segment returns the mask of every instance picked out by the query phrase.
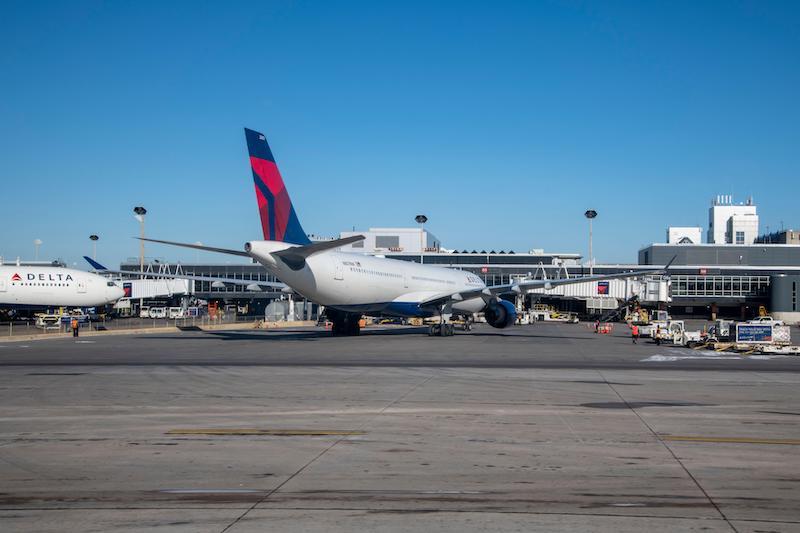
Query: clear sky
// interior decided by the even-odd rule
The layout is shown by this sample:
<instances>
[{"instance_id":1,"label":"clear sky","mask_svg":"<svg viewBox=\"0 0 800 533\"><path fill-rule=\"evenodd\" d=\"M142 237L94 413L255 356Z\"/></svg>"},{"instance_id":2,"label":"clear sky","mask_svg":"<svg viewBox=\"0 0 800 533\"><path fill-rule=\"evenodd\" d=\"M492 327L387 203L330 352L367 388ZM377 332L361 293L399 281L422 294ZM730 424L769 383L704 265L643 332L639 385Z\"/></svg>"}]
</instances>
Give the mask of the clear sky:
<instances>
[{"instance_id":1,"label":"clear sky","mask_svg":"<svg viewBox=\"0 0 800 533\"><path fill-rule=\"evenodd\" d=\"M666 225L706 225L709 201L715 194L754 195L763 226L800 228L800 2L579 2L192 2L6 2L0 20L0 210L3 220L0 256L32 258L36 237L43 241L39 258L63 258L72 264L91 251L88 234L100 234L98 259L113 265L138 253L133 205L146 206L148 236L239 248L244 241L261 237L242 127L246 126L266 133L306 232L329 235L355 227L412 225L415 214L426 213L430 229L450 248L587 252L586 208L597 209L594 253L600 262L634 262L640 246L664 240ZM193 262L196 253L150 246L146 254ZM201 254L201 260L225 262L227 257Z\"/></svg>"}]
</instances>

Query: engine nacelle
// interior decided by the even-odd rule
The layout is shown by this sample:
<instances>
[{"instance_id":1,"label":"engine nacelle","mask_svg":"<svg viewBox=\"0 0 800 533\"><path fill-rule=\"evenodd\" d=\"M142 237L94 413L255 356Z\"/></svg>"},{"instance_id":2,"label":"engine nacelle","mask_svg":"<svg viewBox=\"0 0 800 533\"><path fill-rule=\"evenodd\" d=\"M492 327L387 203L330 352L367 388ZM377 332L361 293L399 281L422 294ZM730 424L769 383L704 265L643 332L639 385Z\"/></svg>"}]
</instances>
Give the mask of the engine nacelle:
<instances>
[{"instance_id":1,"label":"engine nacelle","mask_svg":"<svg viewBox=\"0 0 800 533\"><path fill-rule=\"evenodd\" d=\"M497 328L505 328L515 323L516 319L516 311L515 307L510 301L500 299L502 300L491 302L484 311L484 313L487 323L491 326Z\"/></svg>"}]
</instances>

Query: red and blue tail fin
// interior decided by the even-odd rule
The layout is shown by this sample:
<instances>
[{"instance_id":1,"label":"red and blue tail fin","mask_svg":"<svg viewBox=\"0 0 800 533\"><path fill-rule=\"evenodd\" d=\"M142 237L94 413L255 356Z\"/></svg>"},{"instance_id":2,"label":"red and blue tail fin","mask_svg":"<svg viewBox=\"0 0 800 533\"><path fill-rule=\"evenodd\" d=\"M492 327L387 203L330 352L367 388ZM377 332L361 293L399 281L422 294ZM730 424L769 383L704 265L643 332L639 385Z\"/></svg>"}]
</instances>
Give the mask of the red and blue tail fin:
<instances>
[{"instance_id":1,"label":"red and blue tail fin","mask_svg":"<svg viewBox=\"0 0 800 533\"><path fill-rule=\"evenodd\" d=\"M258 132L245 128L246 137L261 221L264 239L303 245L311 242L301 226L265 136Z\"/></svg>"}]
</instances>

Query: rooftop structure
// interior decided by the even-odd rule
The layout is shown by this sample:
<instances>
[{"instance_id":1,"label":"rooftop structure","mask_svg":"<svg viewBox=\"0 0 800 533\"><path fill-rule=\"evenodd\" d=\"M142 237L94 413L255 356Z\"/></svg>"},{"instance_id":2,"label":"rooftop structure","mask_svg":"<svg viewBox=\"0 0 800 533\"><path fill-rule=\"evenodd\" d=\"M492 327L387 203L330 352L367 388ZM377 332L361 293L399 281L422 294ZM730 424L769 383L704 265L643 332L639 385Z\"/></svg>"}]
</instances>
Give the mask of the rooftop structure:
<instances>
[{"instance_id":1,"label":"rooftop structure","mask_svg":"<svg viewBox=\"0 0 800 533\"><path fill-rule=\"evenodd\" d=\"M639 250L638 261L640 265L663 265L667 263L674 257L673 265L734 266L777 267L791 266L796 267L800 266L800 246L794 245L770 244L729 245L704 244L688 246L677 244L664 244L656 243Z\"/></svg>"},{"instance_id":2,"label":"rooftop structure","mask_svg":"<svg viewBox=\"0 0 800 533\"><path fill-rule=\"evenodd\" d=\"M428 231L421 228L369 228L369 231L349 231L341 232L340 237L344 238L356 235L365 235L365 240L341 247L341 251L348 252L371 254L402 253L419 255L423 249L427 251L440 251L441 243L437 237Z\"/></svg>"},{"instance_id":3,"label":"rooftop structure","mask_svg":"<svg viewBox=\"0 0 800 533\"><path fill-rule=\"evenodd\" d=\"M720 195L713 199L709 212L709 224L707 239L707 244L750 244L754 243L759 231L759 221L756 208L751 197L744 203L735 204L732 195Z\"/></svg>"},{"instance_id":4,"label":"rooftop structure","mask_svg":"<svg viewBox=\"0 0 800 533\"><path fill-rule=\"evenodd\" d=\"M702 228L698 227L669 227L667 231L667 244L698 244L702 243Z\"/></svg>"},{"instance_id":5,"label":"rooftop structure","mask_svg":"<svg viewBox=\"0 0 800 533\"><path fill-rule=\"evenodd\" d=\"M755 243L762 244L779 244L800 245L800 231L789 229L758 236L755 241Z\"/></svg>"}]
</instances>

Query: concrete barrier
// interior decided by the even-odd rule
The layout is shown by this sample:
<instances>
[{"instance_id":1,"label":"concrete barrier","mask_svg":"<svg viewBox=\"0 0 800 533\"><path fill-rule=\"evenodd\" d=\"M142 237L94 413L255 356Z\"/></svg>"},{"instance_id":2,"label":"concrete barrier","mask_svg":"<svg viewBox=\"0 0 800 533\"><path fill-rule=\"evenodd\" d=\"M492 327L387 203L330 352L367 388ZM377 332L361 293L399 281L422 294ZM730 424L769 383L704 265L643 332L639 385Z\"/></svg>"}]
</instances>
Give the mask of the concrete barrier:
<instances>
[{"instance_id":1,"label":"concrete barrier","mask_svg":"<svg viewBox=\"0 0 800 533\"><path fill-rule=\"evenodd\" d=\"M243 322L239 323L194 325L202 331L210 331L262 329L282 329L300 327L311 327L317 324L313 321L269 322L258 321L254 322ZM177 333L181 331L179 327L173 326L164 326L152 328L112 329L102 331L86 330L81 330L79 338L103 336L126 335L141 335L159 333ZM10 342L22 342L72 338L72 332L65 333L44 333L25 335L17 335L0 338L0 344Z\"/></svg>"}]
</instances>

